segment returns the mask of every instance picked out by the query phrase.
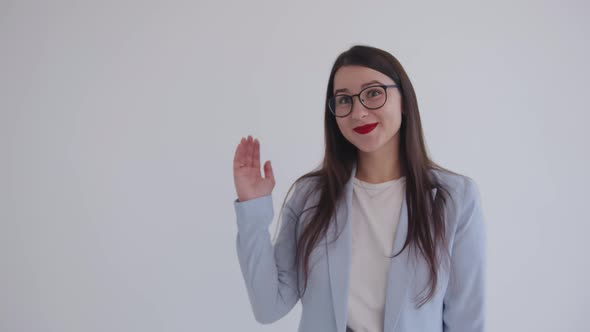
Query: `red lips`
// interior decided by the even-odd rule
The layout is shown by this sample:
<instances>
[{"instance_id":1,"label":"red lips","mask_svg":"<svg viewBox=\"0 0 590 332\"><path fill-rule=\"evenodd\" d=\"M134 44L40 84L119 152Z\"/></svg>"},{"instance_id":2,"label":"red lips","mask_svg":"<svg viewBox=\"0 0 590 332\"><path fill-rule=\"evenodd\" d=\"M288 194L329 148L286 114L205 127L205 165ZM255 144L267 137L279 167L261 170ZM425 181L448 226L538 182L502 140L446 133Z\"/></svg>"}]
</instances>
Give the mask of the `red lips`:
<instances>
[{"instance_id":1,"label":"red lips","mask_svg":"<svg viewBox=\"0 0 590 332\"><path fill-rule=\"evenodd\" d=\"M361 134L366 134L372 131L378 124L379 123L372 123L374 124L369 124L361 126L356 127L353 129L357 132Z\"/></svg>"}]
</instances>

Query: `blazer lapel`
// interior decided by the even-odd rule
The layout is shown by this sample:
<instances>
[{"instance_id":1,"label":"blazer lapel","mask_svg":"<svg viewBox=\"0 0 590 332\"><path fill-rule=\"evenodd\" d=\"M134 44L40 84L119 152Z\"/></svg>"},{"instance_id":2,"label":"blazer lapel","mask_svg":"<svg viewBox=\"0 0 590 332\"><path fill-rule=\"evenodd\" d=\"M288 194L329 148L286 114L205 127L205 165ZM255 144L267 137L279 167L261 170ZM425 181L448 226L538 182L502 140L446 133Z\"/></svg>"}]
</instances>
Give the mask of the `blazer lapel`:
<instances>
[{"instance_id":1,"label":"blazer lapel","mask_svg":"<svg viewBox=\"0 0 590 332\"><path fill-rule=\"evenodd\" d=\"M384 331L392 331L399 317L402 307L406 304L408 294L407 290L409 289L413 280L414 269L412 268L409 255L409 247L406 247L402 253L391 259L391 263L389 272L387 289L386 293L384 321ZM406 239L408 230L408 217L406 195L404 191L399 221L395 235L392 256L400 252Z\"/></svg>"},{"instance_id":2,"label":"blazer lapel","mask_svg":"<svg viewBox=\"0 0 590 332\"><path fill-rule=\"evenodd\" d=\"M405 306L407 301L412 301L408 290L413 288L413 284L415 271L415 261L411 260L409 246L396 257L392 258L389 273L386 296L384 320L384 331L394 331L401 313L401 309ZM391 256L400 252L405 242L408 231L408 216L406 195L404 191L403 201L401 207L400 218L394 240L394 247ZM435 197L437 189L435 188L431 190L432 196Z\"/></svg>"},{"instance_id":3,"label":"blazer lapel","mask_svg":"<svg viewBox=\"0 0 590 332\"><path fill-rule=\"evenodd\" d=\"M352 239L351 229L350 225L353 187L353 179L356 174L356 162L355 162L349 179L345 186L345 200L336 205L335 216L333 215L328 229L326 245L333 308L336 321L337 331L345 332L348 300L348 292L350 276ZM340 233L340 237L334 242L334 237ZM335 221L339 224L335 227Z\"/></svg>"}]
</instances>

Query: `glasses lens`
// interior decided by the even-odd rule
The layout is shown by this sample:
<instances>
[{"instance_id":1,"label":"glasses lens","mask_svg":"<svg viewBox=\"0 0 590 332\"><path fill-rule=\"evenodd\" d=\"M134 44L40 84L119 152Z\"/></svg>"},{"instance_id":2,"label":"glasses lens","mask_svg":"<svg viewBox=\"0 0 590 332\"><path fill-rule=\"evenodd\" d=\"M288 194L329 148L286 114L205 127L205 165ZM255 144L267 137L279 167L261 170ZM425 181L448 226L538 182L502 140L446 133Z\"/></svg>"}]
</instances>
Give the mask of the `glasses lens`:
<instances>
[{"instance_id":1,"label":"glasses lens","mask_svg":"<svg viewBox=\"0 0 590 332\"><path fill-rule=\"evenodd\" d=\"M351 97L346 95L337 95L330 99L329 106L333 113L337 116L346 116L350 111L352 103Z\"/></svg>"},{"instance_id":2,"label":"glasses lens","mask_svg":"<svg viewBox=\"0 0 590 332\"><path fill-rule=\"evenodd\" d=\"M379 86L375 86L373 87L369 87L362 91L360 97L364 106L370 109L377 109L381 107L385 104L386 98L386 91L383 87ZM329 107L333 113L337 116L342 117L346 116L350 113L352 106L352 97L347 95L337 95L330 99L329 103Z\"/></svg>"},{"instance_id":3,"label":"glasses lens","mask_svg":"<svg viewBox=\"0 0 590 332\"><path fill-rule=\"evenodd\" d=\"M386 100L386 90L382 87L370 87L362 92L361 97L363 104L368 108L374 109L383 106Z\"/></svg>"}]
</instances>

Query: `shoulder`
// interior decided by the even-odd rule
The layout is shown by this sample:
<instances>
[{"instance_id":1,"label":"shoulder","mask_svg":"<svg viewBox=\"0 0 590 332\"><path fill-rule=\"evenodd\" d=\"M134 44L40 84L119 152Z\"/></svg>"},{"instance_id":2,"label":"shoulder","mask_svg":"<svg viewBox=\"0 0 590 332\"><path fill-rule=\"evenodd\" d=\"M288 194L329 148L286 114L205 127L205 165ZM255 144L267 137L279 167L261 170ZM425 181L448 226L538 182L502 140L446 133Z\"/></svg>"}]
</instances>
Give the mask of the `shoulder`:
<instances>
[{"instance_id":1,"label":"shoulder","mask_svg":"<svg viewBox=\"0 0 590 332\"><path fill-rule=\"evenodd\" d=\"M446 170L434 169L430 171L437 179L440 184L447 190L448 190L453 200L460 204L464 204L476 200L480 200L479 186L474 179L468 176L461 174L448 171Z\"/></svg>"},{"instance_id":2,"label":"shoulder","mask_svg":"<svg viewBox=\"0 0 590 332\"><path fill-rule=\"evenodd\" d=\"M302 177L298 179L293 183L292 188L287 194L286 201L287 206L297 211L301 211L306 204L310 202L313 195L318 193L319 176L308 176L306 177Z\"/></svg>"},{"instance_id":3,"label":"shoulder","mask_svg":"<svg viewBox=\"0 0 590 332\"><path fill-rule=\"evenodd\" d=\"M484 229L484 219L482 211L482 206L480 190L478 185L474 179L468 176L443 170L431 170L437 178L440 185L444 187L451 198L446 203L448 209L446 213L448 226L453 233L461 233L466 229Z\"/></svg>"}]
</instances>

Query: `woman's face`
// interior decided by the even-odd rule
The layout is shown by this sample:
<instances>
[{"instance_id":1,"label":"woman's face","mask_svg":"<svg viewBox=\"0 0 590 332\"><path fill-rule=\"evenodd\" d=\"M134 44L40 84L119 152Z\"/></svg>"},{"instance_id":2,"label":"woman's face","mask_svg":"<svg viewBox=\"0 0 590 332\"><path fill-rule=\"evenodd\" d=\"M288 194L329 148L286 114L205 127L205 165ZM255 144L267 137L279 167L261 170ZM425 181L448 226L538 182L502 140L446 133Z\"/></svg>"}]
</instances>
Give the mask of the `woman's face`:
<instances>
[{"instance_id":1,"label":"woman's face","mask_svg":"<svg viewBox=\"0 0 590 332\"><path fill-rule=\"evenodd\" d=\"M386 88L387 100L382 107L374 110L368 109L360 103L358 98L354 97L352 101L352 111L347 117L336 117L336 121L340 130L345 138L360 150L368 153L377 151L386 146L391 147L399 142L399 131L402 118L401 95L397 87ZM390 78L381 72L362 66L343 66L336 71L334 79L334 95L343 94L351 95L359 93L365 87L381 84L388 85L396 83ZM371 132L364 134L355 131L354 127L377 123L377 125Z\"/></svg>"}]
</instances>

